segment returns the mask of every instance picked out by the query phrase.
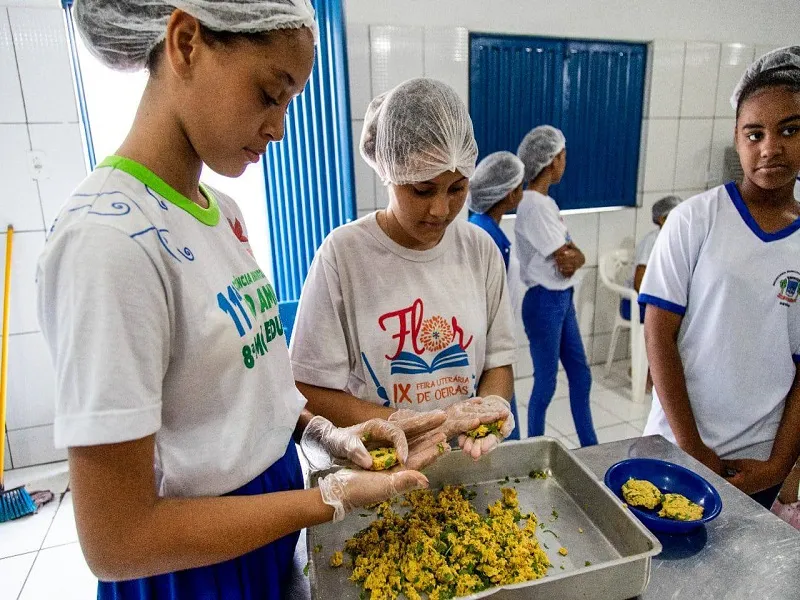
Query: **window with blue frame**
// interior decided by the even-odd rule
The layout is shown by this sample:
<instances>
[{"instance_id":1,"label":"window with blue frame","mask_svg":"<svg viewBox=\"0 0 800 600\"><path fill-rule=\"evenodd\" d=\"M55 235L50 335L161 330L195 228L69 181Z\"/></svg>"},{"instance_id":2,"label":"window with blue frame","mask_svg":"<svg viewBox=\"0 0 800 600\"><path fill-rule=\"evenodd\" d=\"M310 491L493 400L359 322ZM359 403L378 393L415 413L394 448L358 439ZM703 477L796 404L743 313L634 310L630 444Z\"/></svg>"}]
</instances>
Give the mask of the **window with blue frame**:
<instances>
[{"instance_id":1,"label":"window with blue frame","mask_svg":"<svg viewBox=\"0 0 800 600\"><path fill-rule=\"evenodd\" d=\"M550 190L562 209L580 209L619 206L635 206L641 133L646 59L646 44L567 40L476 33L470 35L470 109L481 158L495 151L504 150L515 152L524 135L536 125L552 124L564 132L567 142L567 169L561 183Z\"/></svg>"},{"instance_id":2,"label":"window with blue frame","mask_svg":"<svg viewBox=\"0 0 800 600\"><path fill-rule=\"evenodd\" d=\"M291 334L302 287L315 252L329 232L336 227L354 219L356 214L352 156L345 31L342 0L314 0L320 38L312 74L304 91L290 106L285 125L285 138L279 143L269 145L265 158L265 175L274 275L280 313L288 341Z\"/></svg>"}]
</instances>

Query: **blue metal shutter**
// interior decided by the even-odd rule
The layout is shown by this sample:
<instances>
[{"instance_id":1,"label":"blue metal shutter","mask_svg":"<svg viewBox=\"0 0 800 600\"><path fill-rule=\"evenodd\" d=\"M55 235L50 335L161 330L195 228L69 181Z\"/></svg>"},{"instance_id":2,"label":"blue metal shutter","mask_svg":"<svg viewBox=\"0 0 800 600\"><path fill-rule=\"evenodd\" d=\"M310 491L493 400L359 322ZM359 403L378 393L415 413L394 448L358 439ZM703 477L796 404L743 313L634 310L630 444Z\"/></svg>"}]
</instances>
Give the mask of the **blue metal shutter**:
<instances>
[{"instance_id":1,"label":"blue metal shutter","mask_svg":"<svg viewBox=\"0 0 800 600\"><path fill-rule=\"evenodd\" d=\"M562 41L546 40L515 36L492 36L476 34L470 37L470 81L469 104L477 142L481 158L496 151L505 150L516 151L524 133L539 124L561 122L561 104L552 100L561 96L564 48Z\"/></svg>"},{"instance_id":2,"label":"blue metal shutter","mask_svg":"<svg viewBox=\"0 0 800 600\"><path fill-rule=\"evenodd\" d=\"M567 170L561 183L550 190L562 209L590 208L636 204L636 182L638 171L646 49L644 44L543 39L518 36L472 34L470 40L470 108L481 158L498 150L516 151L520 141L531 128L541 124L551 124L563 130L567 139Z\"/></svg>"},{"instance_id":3,"label":"blue metal shutter","mask_svg":"<svg viewBox=\"0 0 800 600\"><path fill-rule=\"evenodd\" d=\"M569 42L567 50L563 91L561 127L567 140L567 170L557 189L559 204L563 203L570 208L593 208L636 204L636 190L640 147L645 56L645 45L631 44Z\"/></svg>"},{"instance_id":4,"label":"blue metal shutter","mask_svg":"<svg viewBox=\"0 0 800 600\"><path fill-rule=\"evenodd\" d=\"M351 151L351 133L344 18L341 0L315 0L320 35L315 64L307 87L291 105L286 118L284 141L269 145L264 160L274 279L283 326L289 340L302 287L315 252L330 231L355 218L354 176Z\"/></svg>"}]
</instances>

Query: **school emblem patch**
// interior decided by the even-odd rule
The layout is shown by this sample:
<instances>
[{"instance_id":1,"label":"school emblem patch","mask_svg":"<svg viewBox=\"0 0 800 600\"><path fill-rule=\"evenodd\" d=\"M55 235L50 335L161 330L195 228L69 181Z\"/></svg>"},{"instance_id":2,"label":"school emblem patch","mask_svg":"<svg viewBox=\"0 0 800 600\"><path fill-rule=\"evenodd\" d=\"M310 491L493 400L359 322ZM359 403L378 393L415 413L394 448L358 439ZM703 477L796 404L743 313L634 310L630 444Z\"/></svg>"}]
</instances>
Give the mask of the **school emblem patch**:
<instances>
[{"instance_id":1,"label":"school emblem patch","mask_svg":"<svg viewBox=\"0 0 800 600\"><path fill-rule=\"evenodd\" d=\"M800 273L796 271L786 271L778 276L774 281L773 286L778 288L777 298L781 304L788 306L796 302L800 294Z\"/></svg>"}]
</instances>

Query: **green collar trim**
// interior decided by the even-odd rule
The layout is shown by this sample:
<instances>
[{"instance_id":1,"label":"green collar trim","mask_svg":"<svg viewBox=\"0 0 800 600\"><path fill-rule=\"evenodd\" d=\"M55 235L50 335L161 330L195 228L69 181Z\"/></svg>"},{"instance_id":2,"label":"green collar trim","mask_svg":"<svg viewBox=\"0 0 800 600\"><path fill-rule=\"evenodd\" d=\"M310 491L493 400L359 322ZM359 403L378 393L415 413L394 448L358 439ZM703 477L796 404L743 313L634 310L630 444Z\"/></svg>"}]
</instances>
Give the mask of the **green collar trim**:
<instances>
[{"instance_id":1,"label":"green collar trim","mask_svg":"<svg viewBox=\"0 0 800 600\"><path fill-rule=\"evenodd\" d=\"M208 208L202 207L177 191L142 164L124 157L113 155L108 157L99 164L96 168L109 167L118 169L130 175L159 194L172 204L185 211L207 226L216 226L219 221L220 215L219 205L213 193L203 184L199 184L200 191L208 202Z\"/></svg>"}]
</instances>

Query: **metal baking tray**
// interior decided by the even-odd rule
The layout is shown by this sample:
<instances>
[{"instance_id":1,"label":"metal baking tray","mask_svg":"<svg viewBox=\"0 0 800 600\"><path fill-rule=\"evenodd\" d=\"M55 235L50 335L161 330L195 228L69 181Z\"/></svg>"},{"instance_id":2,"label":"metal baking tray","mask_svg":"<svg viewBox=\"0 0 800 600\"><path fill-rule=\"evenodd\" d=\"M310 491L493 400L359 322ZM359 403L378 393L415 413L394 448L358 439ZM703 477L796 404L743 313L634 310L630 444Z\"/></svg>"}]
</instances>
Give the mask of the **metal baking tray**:
<instances>
[{"instance_id":1,"label":"metal baking tray","mask_svg":"<svg viewBox=\"0 0 800 600\"><path fill-rule=\"evenodd\" d=\"M545 436L521 441L505 442L489 455L476 462L459 451L450 452L425 471L433 490L448 484L464 484L477 492L472 504L482 513L488 504L501 497L500 487L511 486L517 488L521 512L533 511L548 532L537 529L537 536L553 566L543 579L489 589L464 598L476 599L491 596L493 600L541 598L565 600L624 600L641 594L648 584L652 557L661 552L661 544L595 476L558 441ZM334 569L328 565L333 551L342 550L347 539L370 523L376 516L373 511L357 510L341 522L326 524L308 529L308 551L311 594L313 599L358 599L362 588L348 579L351 572L346 566ZM543 471L549 475L545 480L528 477L531 471ZM564 558L557 552L563 545L569 552ZM326 472L311 475L312 484ZM345 553L345 566L350 560Z\"/></svg>"}]
</instances>

